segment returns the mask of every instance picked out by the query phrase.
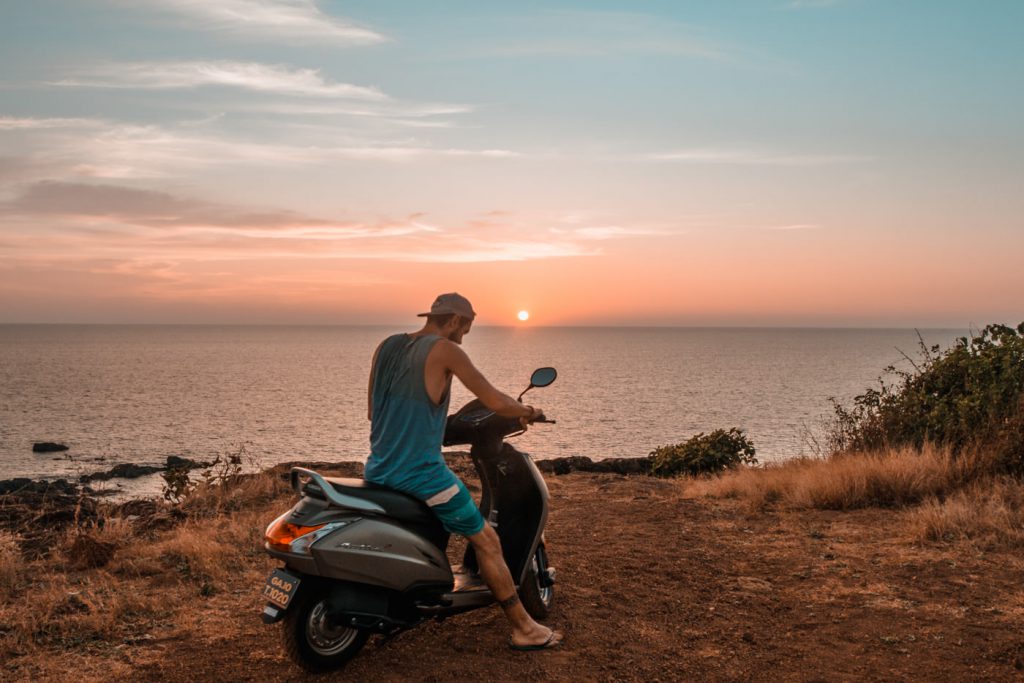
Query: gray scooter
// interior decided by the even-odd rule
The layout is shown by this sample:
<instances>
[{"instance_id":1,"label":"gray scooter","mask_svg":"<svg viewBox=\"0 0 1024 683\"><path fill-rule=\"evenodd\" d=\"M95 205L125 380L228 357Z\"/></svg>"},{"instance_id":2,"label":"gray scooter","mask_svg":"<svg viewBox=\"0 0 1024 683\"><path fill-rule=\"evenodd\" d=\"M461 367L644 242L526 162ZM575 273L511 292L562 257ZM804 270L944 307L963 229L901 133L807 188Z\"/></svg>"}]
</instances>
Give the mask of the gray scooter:
<instances>
[{"instance_id":1,"label":"gray scooter","mask_svg":"<svg viewBox=\"0 0 1024 683\"><path fill-rule=\"evenodd\" d=\"M273 571L265 583L263 620L267 623L282 621L285 649L296 663L312 673L336 670L352 659L374 632L391 637L420 623L491 605L496 600L480 578L472 545L466 549L461 567L454 572L446 556L449 535L425 503L399 492L358 479L331 478L297 466L290 473L292 488L303 497L294 507L271 523L264 536L267 553L284 561L284 567ZM553 601L555 571L548 563L543 533L548 513L548 490L541 474L528 455L505 443L506 438L522 432L518 419L499 417L475 399L447 419L444 445L467 444L481 483L480 511L500 536L504 555L525 609L537 620L546 617ZM554 367L536 369L526 390L550 385L557 376Z\"/></svg>"}]
</instances>

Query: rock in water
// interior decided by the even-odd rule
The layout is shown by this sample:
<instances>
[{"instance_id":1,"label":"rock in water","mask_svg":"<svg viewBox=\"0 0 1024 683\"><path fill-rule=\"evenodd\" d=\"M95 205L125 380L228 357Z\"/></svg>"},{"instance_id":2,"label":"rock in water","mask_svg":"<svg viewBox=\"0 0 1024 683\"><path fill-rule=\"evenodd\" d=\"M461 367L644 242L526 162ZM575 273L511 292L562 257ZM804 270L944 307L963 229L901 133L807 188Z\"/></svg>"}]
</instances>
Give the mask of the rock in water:
<instances>
[{"instance_id":1,"label":"rock in water","mask_svg":"<svg viewBox=\"0 0 1024 683\"><path fill-rule=\"evenodd\" d=\"M186 469L188 470L209 467L214 463L198 461L174 455L168 455L166 461L166 469Z\"/></svg>"},{"instance_id":2,"label":"rock in water","mask_svg":"<svg viewBox=\"0 0 1024 683\"><path fill-rule=\"evenodd\" d=\"M157 472L164 471L163 467L147 465L140 465L129 463L125 463L116 465L108 471L82 475L79 479L82 483L87 482L101 480L108 480L112 478L136 478Z\"/></svg>"},{"instance_id":3,"label":"rock in water","mask_svg":"<svg viewBox=\"0 0 1024 683\"><path fill-rule=\"evenodd\" d=\"M32 448L33 452L40 453L60 452L69 450L68 446L63 444L51 442L35 442Z\"/></svg>"},{"instance_id":4,"label":"rock in water","mask_svg":"<svg viewBox=\"0 0 1024 683\"><path fill-rule=\"evenodd\" d=\"M26 478L16 478L12 479L0 480L0 495L17 494L42 494L65 495L77 495L79 488L75 485L70 483L63 479L59 479L54 481L42 480L37 481Z\"/></svg>"}]
</instances>

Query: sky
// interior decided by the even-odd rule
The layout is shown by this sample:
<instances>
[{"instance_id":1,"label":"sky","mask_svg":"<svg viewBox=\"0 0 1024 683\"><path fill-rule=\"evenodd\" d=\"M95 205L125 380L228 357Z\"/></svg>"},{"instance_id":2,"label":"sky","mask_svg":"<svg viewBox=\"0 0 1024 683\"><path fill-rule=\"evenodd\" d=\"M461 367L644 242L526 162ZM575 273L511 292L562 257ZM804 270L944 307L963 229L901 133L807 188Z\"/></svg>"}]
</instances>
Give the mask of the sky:
<instances>
[{"instance_id":1,"label":"sky","mask_svg":"<svg viewBox=\"0 0 1024 683\"><path fill-rule=\"evenodd\" d=\"M771 0L719 2L208 0L33 0L0 6L0 323L412 324L440 292L457 291L472 299L482 324L517 325L517 311L530 311L529 325L590 325L964 327L1024 321L1024 42L1024 2L1008 1Z\"/></svg>"}]
</instances>

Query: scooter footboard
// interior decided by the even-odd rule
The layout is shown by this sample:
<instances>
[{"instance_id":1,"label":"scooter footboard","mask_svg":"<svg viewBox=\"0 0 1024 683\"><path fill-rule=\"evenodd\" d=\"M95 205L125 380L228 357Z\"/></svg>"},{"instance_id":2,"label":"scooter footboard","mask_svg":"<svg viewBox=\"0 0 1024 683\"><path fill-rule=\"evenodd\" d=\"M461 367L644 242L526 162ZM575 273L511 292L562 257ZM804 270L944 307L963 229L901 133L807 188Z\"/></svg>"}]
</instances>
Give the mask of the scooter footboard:
<instances>
[{"instance_id":1,"label":"scooter footboard","mask_svg":"<svg viewBox=\"0 0 1024 683\"><path fill-rule=\"evenodd\" d=\"M401 526L385 519L361 518L341 528L320 540L311 548L319 576L344 581L379 586L402 593L423 586L435 586L446 590L452 587L454 578L446 557L437 547Z\"/></svg>"}]
</instances>

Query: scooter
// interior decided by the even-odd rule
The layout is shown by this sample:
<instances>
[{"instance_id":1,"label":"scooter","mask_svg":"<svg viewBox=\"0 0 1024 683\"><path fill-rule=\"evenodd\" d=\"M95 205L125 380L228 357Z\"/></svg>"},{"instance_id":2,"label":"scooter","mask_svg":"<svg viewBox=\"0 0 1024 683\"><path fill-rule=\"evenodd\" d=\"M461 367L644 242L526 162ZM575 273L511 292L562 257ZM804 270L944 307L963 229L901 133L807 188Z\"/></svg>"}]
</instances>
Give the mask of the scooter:
<instances>
[{"instance_id":1,"label":"scooter","mask_svg":"<svg viewBox=\"0 0 1024 683\"><path fill-rule=\"evenodd\" d=\"M284 647L296 664L313 673L339 669L355 656L373 633L390 638L421 623L488 606L496 600L479 576L477 561L471 544L465 551L461 567L453 569L446 556L449 534L425 503L397 491L358 479L325 477L309 469L295 467L290 470L291 487L303 498L290 510L273 521L265 532L265 548L270 555L284 561L284 568L273 570L264 586L264 623L282 622ZM504 556L524 607L537 620L547 616L554 598L555 569L549 565L543 533L548 513L549 492L541 474L528 455L505 443L506 438L524 432L517 418L502 418L475 399L447 418L444 446L471 444L470 454L481 484L480 512L500 537ZM550 385L558 375L553 367L536 369L526 390ZM537 422L554 422L542 417Z\"/></svg>"}]
</instances>

